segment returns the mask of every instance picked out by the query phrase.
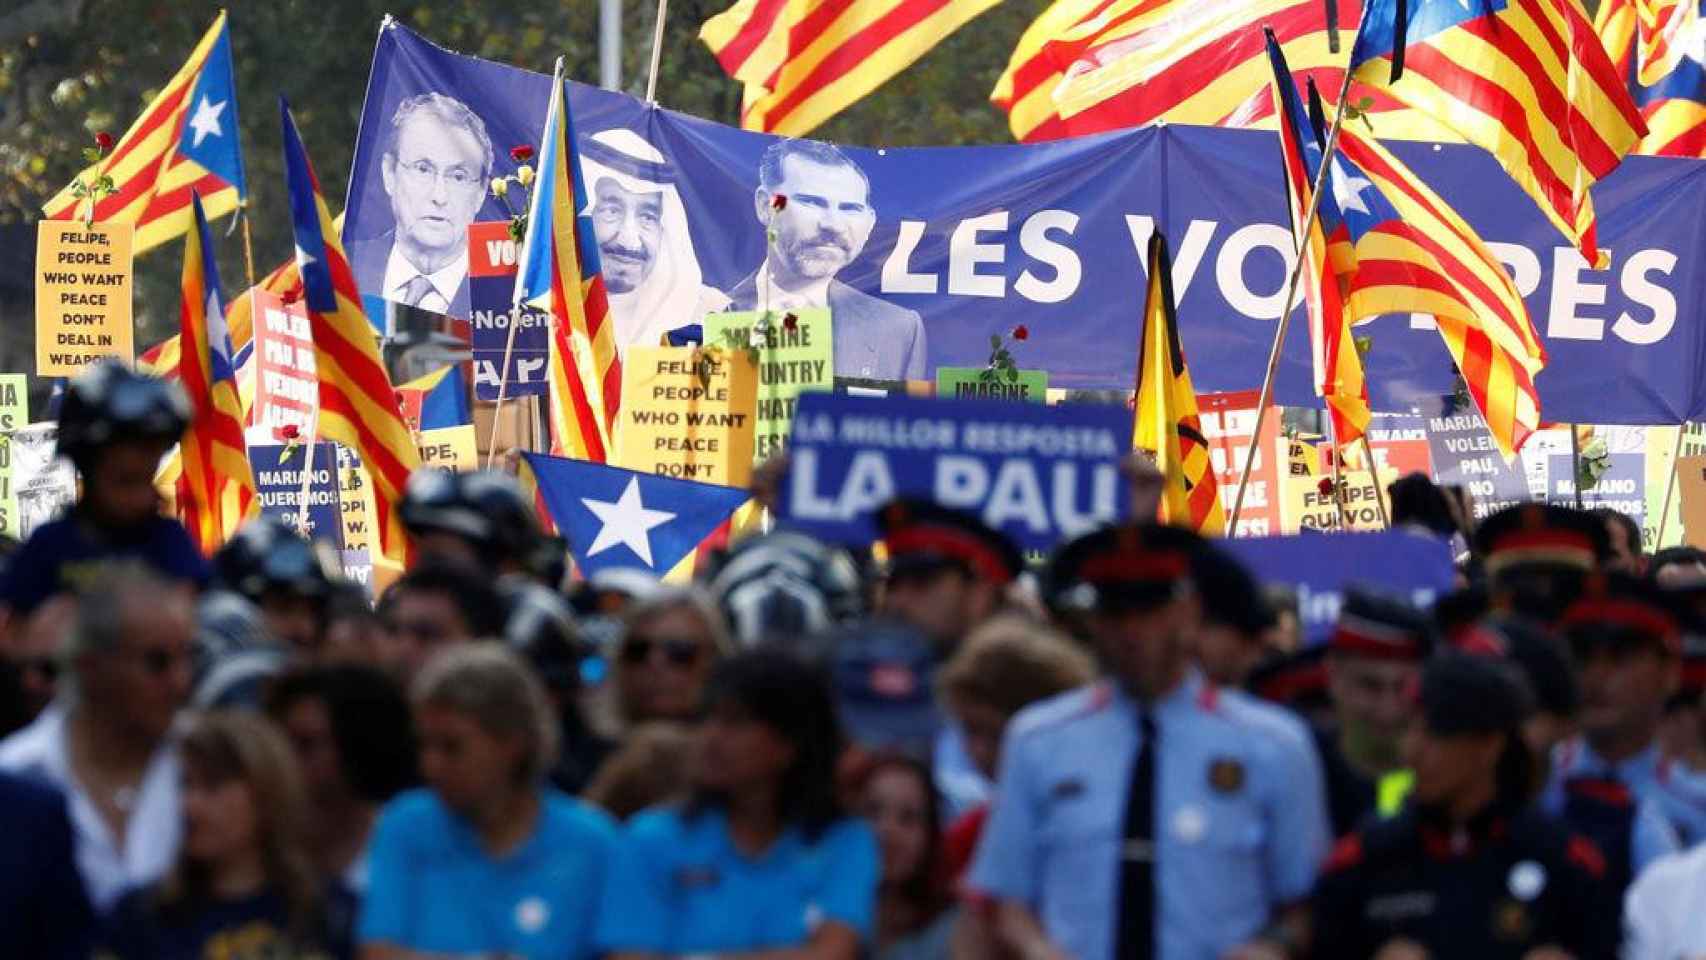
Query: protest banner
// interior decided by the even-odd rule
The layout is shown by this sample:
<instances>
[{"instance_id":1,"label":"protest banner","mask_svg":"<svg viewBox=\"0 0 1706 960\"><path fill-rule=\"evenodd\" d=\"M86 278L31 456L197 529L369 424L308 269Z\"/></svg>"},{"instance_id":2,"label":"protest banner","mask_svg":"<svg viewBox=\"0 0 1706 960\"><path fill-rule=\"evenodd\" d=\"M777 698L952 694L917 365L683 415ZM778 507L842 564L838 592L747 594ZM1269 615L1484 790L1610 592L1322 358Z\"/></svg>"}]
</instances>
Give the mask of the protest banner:
<instances>
[{"instance_id":1,"label":"protest banner","mask_svg":"<svg viewBox=\"0 0 1706 960\"><path fill-rule=\"evenodd\" d=\"M1581 491L1581 504L1584 509L1610 507L1630 517L1639 525L1644 527L1646 510L1644 455L1632 453L1608 453L1609 466L1596 484ZM1552 455L1549 470L1548 502L1573 507L1576 501L1576 479L1573 475L1571 455Z\"/></svg>"},{"instance_id":2,"label":"protest banner","mask_svg":"<svg viewBox=\"0 0 1706 960\"><path fill-rule=\"evenodd\" d=\"M790 462L779 512L799 529L839 543L864 544L875 539L874 514L896 496L917 496L981 515L990 526L1005 531L1024 549L1049 550L1060 541L1129 516L1130 494L1117 465L1131 447L1132 412L1117 406L1061 405L890 397L882 399L811 392L801 396L790 445Z\"/></svg>"},{"instance_id":3,"label":"protest banner","mask_svg":"<svg viewBox=\"0 0 1706 960\"><path fill-rule=\"evenodd\" d=\"M474 222L468 229L469 259L470 342L472 351L476 400L494 401L499 397L500 379L499 369L508 348L509 362L503 373L502 395L507 398L544 393L547 388L549 317L547 310L513 304L515 280L518 269L518 245L509 235L509 221ZM510 325L516 326L513 343L510 338Z\"/></svg>"},{"instance_id":4,"label":"protest banner","mask_svg":"<svg viewBox=\"0 0 1706 960\"><path fill-rule=\"evenodd\" d=\"M1041 403L1047 402L1048 374L1045 370L1024 369L1016 370L1013 379L1000 374L985 375L987 368L940 366L936 372L936 394L946 398L969 399L991 399Z\"/></svg>"},{"instance_id":5,"label":"protest banner","mask_svg":"<svg viewBox=\"0 0 1706 960\"><path fill-rule=\"evenodd\" d=\"M1647 550L1652 551L1683 543L1683 525L1677 488L1672 486L1672 473L1678 457L1706 455L1706 424L1688 424L1682 427L1653 426L1646 430L1646 505L1643 535ZM1671 488L1668 520L1662 517L1667 488ZM1662 525L1664 532L1663 542L1659 541L1658 532Z\"/></svg>"},{"instance_id":6,"label":"protest banner","mask_svg":"<svg viewBox=\"0 0 1706 960\"><path fill-rule=\"evenodd\" d=\"M1463 486L1472 497L1475 521L1509 505L1528 501L1531 497L1528 480L1521 471L1504 460L1481 415L1472 409L1464 409L1450 416L1427 418L1427 436L1436 483L1446 487Z\"/></svg>"},{"instance_id":7,"label":"protest banner","mask_svg":"<svg viewBox=\"0 0 1706 960\"><path fill-rule=\"evenodd\" d=\"M21 527L14 481L11 434L0 434L0 534L15 539L22 539L20 528Z\"/></svg>"},{"instance_id":8,"label":"protest banner","mask_svg":"<svg viewBox=\"0 0 1706 960\"><path fill-rule=\"evenodd\" d=\"M359 454L341 444L335 444L340 522L339 527L342 539L342 565L346 575L371 591L372 551L376 526L370 480L360 462Z\"/></svg>"},{"instance_id":9,"label":"protest banner","mask_svg":"<svg viewBox=\"0 0 1706 960\"><path fill-rule=\"evenodd\" d=\"M1432 474L1432 456L1428 440L1427 421L1424 417L1405 415L1377 415L1372 417L1365 434L1375 461L1376 468L1383 471L1390 470L1400 477L1415 472L1428 476ZM1358 462L1358 458L1351 457L1351 462Z\"/></svg>"},{"instance_id":10,"label":"protest banner","mask_svg":"<svg viewBox=\"0 0 1706 960\"><path fill-rule=\"evenodd\" d=\"M328 541L341 550L343 519L339 498L336 445L329 441L311 445L250 444L249 454L254 476L257 502L263 514L278 519L308 539ZM304 475L311 456L312 472L307 479L306 490L308 506L305 521L300 509L305 490Z\"/></svg>"},{"instance_id":11,"label":"protest banner","mask_svg":"<svg viewBox=\"0 0 1706 960\"><path fill-rule=\"evenodd\" d=\"M1706 454L1696 454L1679 458L1676 463L1677 477L1677 492L1680 503L1681 523L1684 530L1682 543L1706 549Z\"/></svg>"},{"instance_id":12,"label":"protest banner","mask_svg":"<svg viewBox=\"0 0 1706 960\"><path fill-rule=\"evenodd\" d=\"M1251 390L1232 393L1198 394L1200 425L1209 444L1211 460L1216 471L1223 508L1229 515L1239 478L1253 435L1259 391ZM1285 441L1280 432L1280 417L1277 409L1270 408L1268 416L1262 418L1262 435L1236 530L1228 532L1234 536L1266 536L1280 532L1278 487L1281 446Z\"/></svg>"},{"instance_id":13,"label":"protest banner","mask_svg":"<svg viewBox=\"0 0 1706 960\"><path fill-rule=\"evenodd\" d=\"M476 442L475 427L471 424L420 431L415 436L422 466L457 472L478 470L480 466Z\"/></svg>"},{"instance_id":14,"label":"protest banner","mask_svg":"<svg viewBox=\"0 0 1706 960\"><path fill-rule=\"evenodd\" d=\"M134 359L133 296L133 225L126 223L85 223L80 220L43 220L38 223L35 287L36 373L42 377L73 376L104 357L115 357L127 363Z\"/></svg>"},{"instance_id":15,"label":"protest banner","mask_svg":"<svg viewBox=\"0 0 1706 960\"><path fill-rule=\"evenodd\" d=\"M8 444L11 463L13 492L17 502L17 526L19 539L27 538L38 527L52 520L76 500L77 473L69 460L57 456L57 422L46 422L30 425L13 432Z\"/></svg>"},{"instance_id":16,"label":"protest banner","mask_svg":"<svg viewBox=\"0 0 1706 960\"><path fill-rule=\"evenodd\" d=\"M832 360L833 328L829 310L813 308L793 311L794 329L787 329L774 316L764 336L764 345L757 349L758 385L754 450L754 461L759 464L782 449L788 436L798 395L808 389L830 390L834 384ZM759 312L708 314L703 321L704 344L736 353L745 350Z\"/></svg>"},{"instance_id":17,"label":"protest banner","mask_svg":"<svg viewBox=\"0 0 1706 960\"><path fill-rule=\"evenodd\" d=\"M755 444L756 369L743 352L679 347L636 347L629 350L623 362L622 405L617 433L617 454L614 465L642 472L729 486L744 486L750 478Z\"/></svg>"},{"instance_id":18,"label":"protest banner","mask_svg":"<svg viewBox=\"0 0 1706 960\"><path fill-rule=\"evenodd\" d=\"M1444 540L1400 530L1365 533L1301 534L1291 536L1231 539L1219 543L1246 565L1258 582L1290 585L1296 590L1305 645L1326 643L1336 623L1345 588L1362 582L1396 594L1423 608L1453 588L1455 575L1450 548Z\"/></svg>"},{"instance_id":19,"label":"protest banner","mask_svg":"<svg viewBox=\"0 0 1706 960\"><path fill-rule=\"evenodd\" d=\"M1317 477L1286 477L1282 484L1284 492L1282 515L1284 529L1288 533L1303 531L1336 531L1347 527L1353 531L1378 531L1384 528L1380 507L1376 500L1398 476L1394 471L1381 471L1377 475L1365 470L1341 470L1340 476L1343 489L1340 506L1335 504L1330 493L1323 493L1322 486L1331 484L1330 474Z\"/></svg>"},{"instance_id":20,"label":"protest banner","mask_svg":"<svg viewBox=\"0 0 1706 960\"><path fill-rule=\"evenodd\" d=\"M29 422L28 413L28 394L27 375L20 373L13 374L0 374L0 431L11 431L21 428Z\"/></svg>"},{"instance_id":21,"label":"protest banner","mask_svg":"<svg viewBox=\"0 0 1706 960\"><path fill-rule=\"evenodd\" d=\"M277 439L283 429L294 426L303 439L311 435L318 406L318 384L315 350L305 306L299 301L286 304L279 295L257 288L251 290L256 372L252 436L262 443Z\"/></svg>"},{"instance_id":22,"label":"protest banner","mask_svg":"<svg viewBox=\"0 0 1706 960\"><path fill-rule=\"evenodd\" d=\"M835 351L839 374L897 379L928 379L939 366L977 366L987 357L989 338L1028 325L1025 363L1049 371L1051 385L1073 389L1128 389L1135 379L1130 322L1143 282L1145 242L1157 227L1172 241L1181 333L1194 384L1202 392L1256 389L1262 382L1294 252L1284 193L1269 176L1277 148L1275 133L1166 123L1033 144L926 148L839 148L867 184L875 222L827 284L838 325L866 354ZM1706 184L1697 165L1663 157L1630 156L1594 185L1600 248L1612 252L1607 270L1586 262L1484 150L1470 145L1391 141L1388 146L1468 222L1511 271L1551 362L1536 378L1546 421L1648 424L1706 418L1706 342L1706 231ZM636 97L571 82L569 99L587 168L599 153L658 196L662 213L649 281L610 299L617 327L645 343L644 305L681 302L679 326L694 322L693 304L712 293L732 298L736 309L755 309L758 272L770 257L764 217L754 216L753 191L762 157L782 139L660 109ZM428 92L455 98L481 119L495 144L539 144L551 87L550 76L456 54L392 21L379 34L350 172L345 236L362 290L378 293L396 224L384 177L387 138L403 101ZM1358 328L1373 344L1364 362L1372 402L1377 410L1436 415L1455 384L1452 364L1429 315L1393 314ZM1275 395L1278 403L1318 407L1309 337L1292 335L1282 346ZM490 194L468 220L504 220L503 204ZM492 176L511 175L516 166L499 150ZM924 354L922 375L908 371L914 352ZM840 305L858 303L856 321Z\"/></svg>"}]
</instances>

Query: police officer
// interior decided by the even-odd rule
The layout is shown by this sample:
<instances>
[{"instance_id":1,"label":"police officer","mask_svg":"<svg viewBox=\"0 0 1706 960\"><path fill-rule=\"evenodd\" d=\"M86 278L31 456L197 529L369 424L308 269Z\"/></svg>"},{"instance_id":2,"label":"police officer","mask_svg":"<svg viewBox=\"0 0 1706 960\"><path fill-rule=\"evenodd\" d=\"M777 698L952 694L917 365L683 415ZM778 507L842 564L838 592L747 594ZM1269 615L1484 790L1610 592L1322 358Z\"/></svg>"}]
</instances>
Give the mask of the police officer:
<instances>
[{"instance_id":1,"label":"police officer","mask_svg":"<svg viewBox=\"0 0 1706 960\"><path fill-rule=\"evenodd\" d=\"M1661 759L1657 736L1665 702L1676 687L1681 638L1676 622L1652 588L1625 575L1601 575L1588 578L1578 599L1568 607L1556 628L1569 648L1576 667L1581 694L1580 734L1560 745L1553 754L1553 769L1543 801L1546 808L1592 839L1606 857L1610 885L1618 897L1636 873L1653 860L1680 847L1679 834L1699 836L1706 831L1706 816L1677 792Z\"/></svg>"},{"instance_id":2,"label":"police officer","mask_svg":"<svg viewBox=\"0 0 1706 960\"><path fill-rule=\"evenodd\" d=\"M137 558L169 579L200 584L206 579L206 565L181 523L159 514L159 496L153 482L162 456L180 437L190 418L188 402L175 384L138 374L110 360L99 364L71 382L61 406L57 441L59 454L71 460L82 476L82 495L66 516L40 526L15 555L0 590L0 599L16 618L27 617L52 596L78 590L111 559Z\"/></svg>"},{"instance_id":3,"label":"police officer","mask_svg":"<svg viewBox=\"0 0 1706 960\"><path fill-rule=\"evenodd\" d=\"M1314 955L1325 960L1443 958L1614 957L1618 938L1612 900L1603 885L1604 862L1591 844L1530 804L1532 758L1520 735L1529 696L1509 665L1490 657L1447 652L1428 663L1421 682L1421 713L1406 739L1406 753L1414 772L1413 793L1396 817L1371 821L1339 842L1320 879L1313 902Z\"/></svg>"},{"instance_id":4,"label":"police officer","mask_svg":"<svg viewBox=\"0 0 1706 960\"><path fill-rule=\"evenodd\" d=\"M214 587L241 595L258 609L262 624L273 640L287 648L295 656L308 657L317 656L325 633L327 606L333 587L335 561L278 519L264 516L244 524L213 559Z\"/></svg>"},{"instance_id":5,"label":"police officer","mask_svg":"<svg viewBox=\"0 0 1706 960\"><path fill-rule=\"evenodd\" d=\"M538 573L542 535L534 511L512 477L492 470L460 473L424 467L410 476L399 511L415 547L415 562L443 561L501 577L518 574L533 577Z\"/></svg>"},{"instance_id":6,"label":"police officer","mask_svg":"<svg viewBox=\"0 0 1706 960\"><path fill-rule=\"evenodd\" d=\"M1494 612L1519 614L1543 624L1551 624L1578 593L1584 576L1600 568L1610 554L1609 539L1605 523L1589 513L1556 505L1527 503L1506 508L1487 517L1476 530L1473 547L1487 574L1489 599Z\"/></svg>"},{"instance_id":7,"label":"police officer","mask_svg":"<svg viewBox=\"0 0 1706 960\"><path fill-rule=\"evenodd\" d=\"M1031 705L1015 717L1005 734L997 795L968 879L986 932L1021 957L1073 957L1079 960L1285 957L1299 945L1305 902L1330 843L1319 761L1301 723L1271 705L1207 684L1191 660L1202 613L1190 561L1202 540L1186 530L1151 525L1106 528L1068 544L1054 560L1047 578L1060 603L1082 606L1109 676L1094 685Z\"/></svg>"},{"instance_id":8,"label":"police officer","mask_svg":"<svg viewBox=\"0 0 1706 960\"><path fill-rule=\"evenodd\" d=\"M1223 550L1206 544L1195 558L1193 569L1203 602L1204 620L1198 634L1198 662L1208 680L1220 686L1241 687L1265 654L1267 637L1277 620L1259 586L1243 565Z\"/></svg>"},{"instance_id":9,"label":"police officer","mask_svg":"<svg viewBox=\"0 0 1706 960\"><path fill-rule=\"evenodd\" d=\"M1327 646L1326 663L1334 722L1331 729L1318 730L1317 739L1325 771L1330 813L1335 837L1349 832L1376 807L1377 783L1402 766L1400 746L1414 709L1413 692L1423 661L1432 648L1432 625L1426 616L1402 600L1358 587L1346 590L1337 624Z\"/></svg>"}]
</instances>

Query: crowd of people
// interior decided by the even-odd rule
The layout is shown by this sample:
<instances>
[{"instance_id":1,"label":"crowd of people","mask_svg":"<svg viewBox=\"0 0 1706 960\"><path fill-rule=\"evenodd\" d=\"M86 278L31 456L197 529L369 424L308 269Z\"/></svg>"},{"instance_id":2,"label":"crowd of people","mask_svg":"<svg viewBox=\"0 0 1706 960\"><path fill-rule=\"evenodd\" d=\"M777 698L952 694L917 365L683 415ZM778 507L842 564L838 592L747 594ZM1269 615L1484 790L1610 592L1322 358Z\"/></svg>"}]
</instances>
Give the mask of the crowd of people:
<instances>
[{"instance_id":1,"label":"crowd of people","mask_svg":"<svg viewBox=\"0 0 1706 960\"><path fill-rule=\"evenodd\" d=\"M1261 585L1220 547L1185 530L1135 520L1081 536L1038 563L971 514L904 499L881 510L881 549L830 546L782 527L705 558L693 585L663 584L640 570L575 577L512 476L421 471L399 507L415 548L409 568L371 604L320 546L270 518L251 521L207 563L158 505L153 468L183 430L183 407L166 384L107 365L71 384L61 410L60 447L83 477L77 504L5 556L0 814L0 955L54 960L743 958L747 960L1474 958L1671 960L1706 953L1706 712L1706 553L1681 547L1646 557L1627 518L1528 503L1469 525L1456 502L1419 476L1394 486L1393 523L1459 552L1459 588L1424 609L1383 589L1381 569L1348 591L1328 642L1302 643L1294 599ZM1132 471L1137 503L1153 502L1153 476Z\"/></svg>"}]
</instances>

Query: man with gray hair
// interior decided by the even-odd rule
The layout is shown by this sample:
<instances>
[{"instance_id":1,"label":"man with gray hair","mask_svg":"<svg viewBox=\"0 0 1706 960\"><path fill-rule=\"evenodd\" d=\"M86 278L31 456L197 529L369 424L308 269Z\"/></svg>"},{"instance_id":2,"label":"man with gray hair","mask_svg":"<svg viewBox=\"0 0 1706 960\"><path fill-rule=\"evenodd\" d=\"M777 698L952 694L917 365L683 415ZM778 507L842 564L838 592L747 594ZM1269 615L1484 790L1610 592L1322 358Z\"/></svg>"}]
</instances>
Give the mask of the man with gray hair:
<instances>
[{"instance_id":1,"label":"man with gray hair","mask_svg":"<svg viewBox=\"0 0 1706 960\"><path fill-rule=\"evenodd\" d=\"M923 380L928 374L925 330L920 315L858 290L836 277L862 252L876 221L868 176L843 152L829 143L781 138L765 150L754 197L756 217L772 235L764 264L729 292L730 310L788 310L828 306L832 316L835 375L882 380Z\"/></svg>"},{"instance_id":2,"label":"man with gray hair","mask_svg":"<svg viewBox=\"0 0 1706 960\"><path fill-rule=\"evenodd\" d=\"M167 581L137 562L112 565L81 596L57 598L53 603L75 604L75 618L64 652L72 682L32 724L0 743L0 768L58 787L66 796L75 837L77 865L97 913L108 912L125 892L159 880L173 862L180 840L179 764L170 731L189 691L195 610L192 587Z\"/></svg>"},{"instance_id":3,"label":"man with gray hair","mask_svg":"<svg viewBox=\"0 0 1706 960\"><path fill-rule=\"evenodd\" d=\"M494 163L493 145L482 120L460 101L436 92L409 97L399 104L386 131L381 168L383 186L390 199L394 229L374 237L348 239L351 268L363 293L442 314L465 318L469 316L467 231L483 206Z\"/></svg>"}]
</instances>

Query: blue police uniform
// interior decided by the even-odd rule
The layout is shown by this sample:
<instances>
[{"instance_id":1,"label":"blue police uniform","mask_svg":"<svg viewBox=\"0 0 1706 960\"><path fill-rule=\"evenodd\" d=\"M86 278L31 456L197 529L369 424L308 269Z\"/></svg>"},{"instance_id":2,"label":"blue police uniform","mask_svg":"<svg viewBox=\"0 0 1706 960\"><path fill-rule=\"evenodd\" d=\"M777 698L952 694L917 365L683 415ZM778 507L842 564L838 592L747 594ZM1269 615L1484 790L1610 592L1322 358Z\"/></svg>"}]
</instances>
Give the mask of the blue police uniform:
<instances>
[{"instance_id":1,"label":"blue police uniform","mask_svg":"<svg viewBox=\"0 0 1706 960\"><path fill-rule=\"evenodd\" d=\"M628 824L614 866L604 934L610 950L669 954L775 949L804 946L820 923L834 921L852 928L866 944L872 941L877 890L880 878L879 854L874 834L865 822L846 818L831 824L814 840L808 841L797 826L788 826L763 854L753 859L740 852L729 835L727 815L713 807L691 814L670 808L642 812Z\"/></svg>"},{"instance_id":2,"label":"blue police uniform","mask_svg":"<svg viewBox=\"0 0 1706 960\"><path fill-rule=\"evenodd\" d=\"M1615 765L1598 756L1582 737L1578 737L1555 748L1552 769L1542 803L1543 810L1562 817L1600 846L1608 861L1614 886L1625 886L1630 878L1658 857L1682 849L1678 833L1679 820L1698 823L1675 795L1662 784L1657 745ZM1581 788L1588 782L1626 787L1632 803L1619 804L1616 791ZM1617 807L1627 806L1626 813L1619 817Z\"/></svg>"},{"instance_id":3,"label":"blue police uniform","mask_svg":"<svg viewBox=\"0 0 1706 960\"><path fill-rule=\"evenodd\" d=\"M1307 898L1331 843L1321 767L1308 734L1296 717L1237 692L1218 690L1193 671L1177 689L1150 708L1156 731L1153 849L1157 959L1210 960L1268 928L1278 907ZM1035 913L1053 943L1078 960L1113 960L1116 949L1126 803L1141 738L1139 704L1109 680L1032 705L1014 718L1006 735L997 794L967 882L977 897L1020 902Z\"/></svg>"}]
</instances>

